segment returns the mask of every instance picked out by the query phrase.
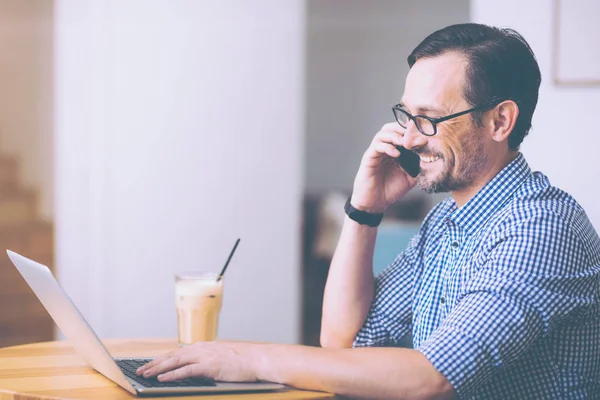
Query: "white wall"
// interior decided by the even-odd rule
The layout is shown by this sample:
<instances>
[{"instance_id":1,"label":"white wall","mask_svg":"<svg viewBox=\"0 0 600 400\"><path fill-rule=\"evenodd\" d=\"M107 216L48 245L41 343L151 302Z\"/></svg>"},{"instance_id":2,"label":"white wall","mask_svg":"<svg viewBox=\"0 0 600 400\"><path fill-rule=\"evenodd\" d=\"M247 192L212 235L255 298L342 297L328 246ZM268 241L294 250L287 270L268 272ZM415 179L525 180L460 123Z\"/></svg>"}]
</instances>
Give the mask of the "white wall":
<instances>
[{"instance_id":1,"label":"white wall","mask_svg":"<svg viewBox=\"0 0 600 400\"><path fill-rule=\"evenodd\" d=\"M220 331L222 338L290 342L299 340L299 278L300 214L302 175L304 6L301 0L220 1L166 0L104 1L56 0L56 183L57 267L62 284L102 337L174 337L176 329L172 275L175 270L201 268L220 270L236 237L243 238L226 277L226 291Z\"/></svg>"},{"instance_id":2,"label":"white wall","mask_svg":"<svg viewBox=\"0 0 600 400\"><path fill-rule=\"evenodd\" d=\"M2 52L0 59L0 152L20 157L20 176L22 184L39 191L39 211L44 218L51 219L53 211L53 95L53 2L46 0L1 0L0 5L0 48Z\"/></svg>"},{"instance_id":3,"label":"white wall","mask_svg":"<svg viewBox=\"0 0 600 400\"><path fill-rule=\"evenodd\" d=\"M491 2L487 0L471 0L471 15L473 21L493 25L512 28L522 34L532 47L540 66L542 77L538 106L533 118L533 128L525 139L522 150L532 167L547 174L553 184L571 193L583 206L596 229L600 229L600 190L597 183L600 170L598 163L598 149L600 145L600 136L596 119L600 102L600 86L590 87L558 87L553 83L552 70L553 44L553 0L506 0L502 2ZM595 2L596 9L592 14L600 14L600 2ZM595 43L600 42L600 38L596 38Z\"/></svg>"},{"instance_id":4,"label":"white wall","mask_svg":"<svg viewBox=\"0 0 600 400\"><path fill-rule=\"evenodd\" d=\"M347 0L307 0L307 104L306 165L305 184L308 192L320 192L335 189L350 190L362 155L375 134L384 123L393 121L392 106L400 102L408 69L406 59L414 47L431 32L445 26L469 21L469 0Z\"/></svg>"}]
</instances>

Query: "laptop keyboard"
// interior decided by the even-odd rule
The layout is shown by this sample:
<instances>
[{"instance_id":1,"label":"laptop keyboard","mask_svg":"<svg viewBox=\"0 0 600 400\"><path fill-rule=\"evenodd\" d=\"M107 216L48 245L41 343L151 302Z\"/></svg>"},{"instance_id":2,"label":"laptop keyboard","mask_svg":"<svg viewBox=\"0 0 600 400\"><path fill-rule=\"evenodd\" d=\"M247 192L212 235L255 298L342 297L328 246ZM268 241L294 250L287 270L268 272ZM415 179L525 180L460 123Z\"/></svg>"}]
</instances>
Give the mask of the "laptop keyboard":
<instances>
[{"instance_id":1,"label":"laptop keyboard","mask_svg":"<svg viewBox=\"0 0 600 400\"><path fill-rule=\"evenodd\" d=\"M138 368L151 361L151 359L119 359L115 361L127 377L148 388L159 387L193 387L212 386L216 386L216 385L213 379L200 377L188 378L181 380L169 382L161 382L156 379L156 377L150 378L146 378L136 375L136 371Z\"/></svg>"}]
</instances>

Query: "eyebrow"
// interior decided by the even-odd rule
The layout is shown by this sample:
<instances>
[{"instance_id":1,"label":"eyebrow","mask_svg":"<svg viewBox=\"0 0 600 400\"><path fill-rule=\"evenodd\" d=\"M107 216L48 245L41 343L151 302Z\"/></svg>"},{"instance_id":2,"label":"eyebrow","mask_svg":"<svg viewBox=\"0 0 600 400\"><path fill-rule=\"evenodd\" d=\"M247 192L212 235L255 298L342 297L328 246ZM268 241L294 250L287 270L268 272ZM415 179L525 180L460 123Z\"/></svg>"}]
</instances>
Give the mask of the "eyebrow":
<instances>
[{"instance_id":1,"label":"eyebrow","mask_svg":"<svg viewBox=\"0 0 600 400\"><path fill-rule=\"evenodd\" d=\"M418 114L426 112L430 112L443 113L445 112L445 110L430 106L423 105L416 107L416 109L415 109L417 113ZM399 105L404 108L408 109L404 103L405 102L400 102Z\"/></svg>"}]
</instances>

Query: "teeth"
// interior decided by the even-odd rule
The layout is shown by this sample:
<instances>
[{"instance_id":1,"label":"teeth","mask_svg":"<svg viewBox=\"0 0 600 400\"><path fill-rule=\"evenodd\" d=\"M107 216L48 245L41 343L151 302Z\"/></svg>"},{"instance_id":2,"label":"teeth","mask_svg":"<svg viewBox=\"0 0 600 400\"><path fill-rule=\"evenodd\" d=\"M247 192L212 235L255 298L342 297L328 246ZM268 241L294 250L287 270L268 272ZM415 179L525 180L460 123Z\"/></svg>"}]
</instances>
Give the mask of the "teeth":
<instances>
[{"instance_id":1,"label":"teeth","mask_svg":"<svg viewBox=\"0 0 600 400\"><path fill-rule=\"evenodd\" d=\"M424 162L425 163L431 163L436 161L440 159L441 158L437 156L429 157L424 156L420 156L420 160Z\"/></svg>"}]
</instances>

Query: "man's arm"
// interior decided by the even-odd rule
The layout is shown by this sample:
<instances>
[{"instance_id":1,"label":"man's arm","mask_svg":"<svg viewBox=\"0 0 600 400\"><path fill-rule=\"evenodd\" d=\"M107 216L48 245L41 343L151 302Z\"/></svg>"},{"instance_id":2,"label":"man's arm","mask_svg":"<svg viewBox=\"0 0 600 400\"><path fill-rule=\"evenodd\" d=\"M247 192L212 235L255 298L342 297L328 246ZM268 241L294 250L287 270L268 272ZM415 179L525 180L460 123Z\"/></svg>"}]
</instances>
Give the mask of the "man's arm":
<instances>
[{"instance_id":1,"label":"man's arm","mask_svg":"<svg viewBox=\"0 0 600 400\"><path fill-rule=\"evenodd\" d=\"M321 330L321 346L331 348L347 348L352 347L353 340L366 318L373 298L374 286L373 268L372 264L377 228L361 225L346 217L338 245L331 263L324 294Z\"/></svg>"},{"instance_id":2,"label":"man's arm","mask_svg":"<svg viewBox=\"0 0 600 400\"><path fill-rule=\"evenodd\" d=\"M443 375L436 370L426 357L416 350L399 348L322 349L310 347L287 345L268 345L258 371L258 379L277 382L303 389L316 390L362 398L379 399L449 399L455 396L453 388Z\"/></svg>"},{"instance_id":3,"label":"man's arm","mask_svg":"<svg viewBox=\"0 0 600 400\"><path fill-rule=\"evenodd\" d=\"M321 346L333 348L344 348L351 347L354 339L366 318L372 301L374 289L372 263L377 229L358 224L347 217L331 264L324 295L321 336ZM383 126L373 139L369 147L364 154L354 182L351 202L354 207L360 210L373 213L383 213L388 207L406 194L416 183L416 179L412 178L394 161L401 154L396 147L403 144L403 130L398 123L391 123Z\"/></svg>"},{"instance_id":4,"label":"man's arm","mask_svg":"<svg viewBox=\"0 0 600 400\"><path fill-rule=\"evenodd\" d=\"M442 374L437 371L424 355L415 350L399 348L376 348L330 349L295 345L273 344L259 344L236 342L199 342L155 359L137 371L145 376L158 376L159 381L170 381L195 376L205 376L221 381L252 381L261 380L280 383L303 389L322 391L361 398L378 399L449 399L455 396L454 389Z\"/></svg>"}]
</instances>

